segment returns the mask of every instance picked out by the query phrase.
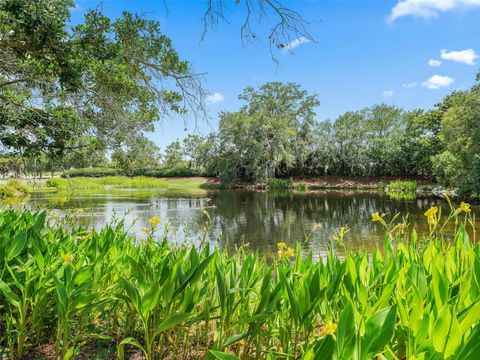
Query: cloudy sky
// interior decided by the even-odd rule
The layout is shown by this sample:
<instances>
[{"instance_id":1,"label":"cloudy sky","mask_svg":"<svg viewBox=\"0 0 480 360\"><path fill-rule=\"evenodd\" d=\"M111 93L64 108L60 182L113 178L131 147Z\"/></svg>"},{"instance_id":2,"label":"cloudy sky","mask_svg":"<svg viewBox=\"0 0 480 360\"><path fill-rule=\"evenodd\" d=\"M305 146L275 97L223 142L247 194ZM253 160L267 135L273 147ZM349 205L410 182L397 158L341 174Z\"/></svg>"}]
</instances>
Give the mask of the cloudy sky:
<instances>
[{"instance_id":1,"label":"cloudy sky","mask_svg":"<svg viewBox=\"0 0 480 360\"><path fill-rule=\"evenodd\" d=\"M410 109L418 107L430 108L451 90L470 88L480 67L480 0L463 0L345 1L282 1L288 6L298 11L311 21L310 32L317 42L313 43L304 38L292 39L286 50L278 54L279 65L272 62L268 46L242 44L239 33L244 13L227 13L230 23L221 23L215 31L208 32L204 41L200 41L203 28L201 15L205 10L205 0L191 1L167 1L169 12L167 16L162 0L115 1L103 0L104 13L112 17L118 16L122 10L136 11L161 22L164 33L172 39L174 46L183 58L190 61L196 71L206 73L206 86L211 93L206 104L210 117L209 122L187 122L186 130L182 118L165 119L158 123L155 133L149 136L163 148L171 141L183 138L188 131L204 134L216 129L217 115L221 110L235 110L242 104L236 97L247 85L258 86L267 81L299 82L307 91L318 93L321 105L317 110L317 120L333 119L339 114L381 102L394 104ZM86 8L97 7L98 1L76 0L77 6L73 13L72 22L78 22Z\"/></svg>"}]
</instances>

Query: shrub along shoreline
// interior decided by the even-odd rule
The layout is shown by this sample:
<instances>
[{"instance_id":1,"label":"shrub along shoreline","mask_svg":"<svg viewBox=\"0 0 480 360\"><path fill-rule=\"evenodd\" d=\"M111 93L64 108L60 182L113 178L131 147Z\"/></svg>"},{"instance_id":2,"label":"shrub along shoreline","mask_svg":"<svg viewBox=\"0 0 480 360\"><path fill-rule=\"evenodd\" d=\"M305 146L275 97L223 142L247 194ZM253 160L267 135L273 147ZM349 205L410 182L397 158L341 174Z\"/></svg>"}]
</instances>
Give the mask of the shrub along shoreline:
<instances>
[{"instance_id":1,"label":"shrub along shoreline","mask_svg":"<svg viewBox=\"0 0 480 360\"><path fill-rule=\"evenodd\" d=\"M0 350L11 359L20 358L43 344L55 343L55 357L65 359L82 356L82 349L88 347L123 359L126 354L138 351L147 359L180 358L241 359L445 359L478 360L480 345L480 247L466 232L474 224L467 203L445 215L434 206L425 213L432 234L420 240L412 228L397 217L389 219L383 214L372 213L372 221L385 228L385 246L370 254L362 251L349 251L344 238L345 230L341 228L335 235L337 245L347 247L346 256L341 258L330 250L323 260L316 260L312 254L302 254L301 248L279 242L276 257L268 260L243 247L231 254L203 243L198 247L186 244L178 246L172 244L168 233L156 234L160 218L152 217L143 239L132 238L126 233L122 222L109 225L99 232L75 226L68 231L64 220L49 218L46 212L35 213L13 209L0 211L0 260L3 265L0 274ZM446 222L454 222L457 229L453 238L442 232ZM205 228L208 233L210 218L206 212Z\"/></svg>"}]
</instances>

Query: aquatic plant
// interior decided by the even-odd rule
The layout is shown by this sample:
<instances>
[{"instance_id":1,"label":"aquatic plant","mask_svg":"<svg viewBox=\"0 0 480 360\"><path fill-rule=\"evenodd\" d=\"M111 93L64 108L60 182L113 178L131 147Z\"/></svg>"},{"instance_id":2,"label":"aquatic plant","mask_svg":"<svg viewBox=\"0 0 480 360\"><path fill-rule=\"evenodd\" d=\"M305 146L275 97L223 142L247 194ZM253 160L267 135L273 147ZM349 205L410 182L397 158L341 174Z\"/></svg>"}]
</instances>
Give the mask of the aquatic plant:
<instances>
[{"instance_id":1,"label":"aquatic plant","mask_svg":"<svg viewBox=\"0 0 480 360\"><path fill-rule=\"evenodd\" d=\"M64 227L65 220L54 220L45 213L8 209L0 212L0 344L10 359L18 359L42 344L56 342L56 358L70 359L78 355L86 344L92 349L104 347L115 348L119 359L134 351L141 351L146 359L179 358L242 359L477 359L480 347L480 245L476 243L472 213L465 202L444 215L441 208L432 208L424 213L430 227L430 235L420 238L409 224L395 216L372 213L374 224L385 229L384 247L371 253L350 250L343 236L349 229L339 230L334 237L346 247L345 256L339 258L331 248L322 259L317 259L297 245L295 249L279 240L277 254L269 260L243 247L231 253L204 245L200 248L187 244L176 246L170 242L168 233L157 234L158 218L152 218L144 239L136 239L128 235L122 222L108 225L99 232L78 226ZM445 223L454 223L455 233L443 233Z\"/></svg>"},{"instance_id":2,"label":"aquatic plant","mask_svg":"<svg viewBox=\"0 0 480 360\"><path fill-rule=\"evenodd\" d=\"M291 190L293 186L293 179L291 178L285 179L271 178L273 179L268 179L267 184L268 191L269 190L275 191L282 190Z\"/></svg>"},{"instance_id":3,"label":"aquatic plant","mask_svg":"<svg viewBox=\"0 0 480 360\"><path fill-rule=\"evenodd\" d=\"M298 183L296 186L296 190L301 192L305 192L307 189L307 184L305 183Z\"/></svg>"},{"instance_id":4,"label":"aquatic plant","mask_svg":"<svg viewBox=\"0 0 480 360\"><path fill-rule=\"evenodd\" d=\"M390 192L410 192L414 193L416 191L417 187L417 183L414 181L403 181L397 180L387 184L385 187L385 191Z\"/></svg>"},{"instance_id":5,"label":"aquatic plant","mask_svg":"<svg viewBox=\"0 0 480 360\"><path fill-rule=\"evenodd\" d=\"M0 185L0 199L3 199L15 197L23 197L29 194L29 188L24 184L20 181L16 179L11 179L4 185Z\"/></svg>"}]
</instances>

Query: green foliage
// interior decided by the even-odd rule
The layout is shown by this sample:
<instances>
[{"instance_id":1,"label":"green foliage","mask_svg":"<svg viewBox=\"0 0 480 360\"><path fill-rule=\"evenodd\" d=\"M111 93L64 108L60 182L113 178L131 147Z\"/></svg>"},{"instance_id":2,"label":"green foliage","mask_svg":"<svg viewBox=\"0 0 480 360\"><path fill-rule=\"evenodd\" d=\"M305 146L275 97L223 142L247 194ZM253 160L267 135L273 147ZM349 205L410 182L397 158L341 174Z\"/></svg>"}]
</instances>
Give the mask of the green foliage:
<instances>
[{"instance_id":1,"label":"green foliage","mask_svg":"<svg viewBox=\"0 0 480 360\"><path fill-rule=\"evenodd\" d=\"M15 197L21 197L26 196L29 192L29 188L19 180L17 179L11 179L4 185L0 185L0 199L3 199Z\"/></svg>"},{"instance_id":2,"label":"green foliage","mask_svg":"<svg viewBox=\"0 0 480 360\"><path fill-rule=\"evenodd\" d=\"M6 185L0 185L0 199L3 199L15 197L17 193L16 189L10 186Z\"/></svg>"},{"instance_id":3,"label":"green foliage","mask_svg":"<svg viewBox=\"0 0 480 360\"><path fill-rule=\"evenodd\" d=\"M469 197L473 199L480 200L480 155L474 155L472 169L469 173L468 176L463 179L458 186L459 190L459 195L463 197Z\"/></svg>"},{"instance_id":4,"label":"green foliage","mask_svg":"<svg viewBox=\"0 0 480 360\"><path fill-rule=\"evenodd\" d=\"M437 155L432 157L433 171L439 181L444 184L448 186L455 186L458 181L459 181L460 177L465 175L464 171L462 171L462 165L460 160L447 150Z\"/></svg>"},{"instance_id":5,"label":"green foliage","mask_svg":"<svg viewBox=\"0 0 480 360\"><path fill-rule=\"evenodd\" d=\"M70 11L76 5L70 0L5 0L0 2L0 94L2 98L0 109L0 140L9 149L30 153L50 151L54 154L62 153L65 148L73 148L78 145L77 140L88 134L95 134L98 142L117 146L133 135L153 130L153 122L166 112L185 113L188 109L197 112L204 104L198 77L191 72L189 64L181 59L175 50L170 39L162 34L159 21L148 19L141 15L124 11L114 19L107 18L99 9L85 11L83 21L72 27L70 23Z\"/></svg>"},{"instance_id":6,"label":"green foliage","mask_svg":"<svg viewBox=\"0 0 480 360\"><path fill-rule=\"evenodd\" d=\"M58 188L64 183L63 181L57 178L50 178L46 180L45 184L47 187Z\"/></svg>"},{"instance_id":7,"label":"green foliage","mask_svg":"<svg viewBox=\"0 0 480 360\"><path fill-rule=\"evenodd\" d=\"M167 168L172 168L183 167L185 166L185 162L183 158L183 152L180 141L174 141L167 146L165 150L164 159L164 166Z\"/></svg>"},{"instance_id":8,"label":"green foliage","mask_svg":"<svg viewBox=\"0 0 480 360\"><path fill-rule=\"evenodd\" d=\"M139 176L134 177L118 176L106 176L104 177L74 177L69 179L57 178L47 180L46 185L50 187L54 187L61 191L90 190L88 189L94 190L129 189L150 189L173 188L198 188L206 185L206 181L202 179L189 178L183 179L168 179Z\"/></svg>"},{"instance_id":9,"label":"green foliage","mask_svg":"<svg viewBox=\"0 0 480 360\"><path fill-rule=\"evenodd\" d=\"M9 186L15 189L17 193L21 195L25 195L29 193L29 188L18 179L11 179L7 181L7 186Z\"/></svg>"},{"instance_id":10,"label":"green foliage","mask_svg":"<svg viewBox=\"0 0 480 360\"><path fill-rule=\"evenodd\" d=\"M314 121L314 109L319 103L316 95L310 95L297 84L291 83L269 82L256 89L249 87L238 97L247 103L237 112L221 112L218 139L218 160L216 169L223 178L241 177L262 182L280 175L287 169L294 168L296 158L301 162L301 157L308 145L309 133Z\"/></svg>"},{"instance_id":11,"label":"green foliage","mask_svg":"<svg viewBox=\"0 0 480 360\"><path fill-rule=\"evenodd\" d=\"M133 172L133 176L161 177L184 177L207 176L211 175L202 170L182 167L183 168L167 168L145 169L135 169Z\"/></svg>"},{"instance_id":12,"label":"green foliage","mask_svg":"<svg viewBox=\"0 0 480 360\"><path fill-rule=\"evenodd\" d=\"M125 146L116 148L112 155L112 166L122 169L124 175L132 175L137 168L154 168L159 166L160 162L160 150L153 141L147 139L142 136L137 137L129 137Z\"/></svg>"},{"instance_id":13,"label":"green foliage","mask_svg":"<svg viewBox=\"0 0 480 360\"><path fill-rule=\"evenodd\" d=\"M128 235L122 223L108 225L99 232L76 226L63 226L64 222L49 219L46 212L35 213L19 210L0 211L0 262L4 265L0 275L0 346L9 351L12 358L19 358L39 344L55 341L57 357L70 359L87 343L93 347L100 342L116 348L121 360L129 349L138 348L147 359L186 357L195 349L195 354L210 354L217 359L299 358L304 359L448 359L455 360L476 359L480 345L480 244L470 241L466 228L472 219L464 205L443 219L436 213L430 235L419 240L415 232L381 220L386 232L384 248L371 253L347 251L341 258L329 249L324 260L315 260L311 252L303 255L299 246L294 250L279 242L279 254L268 261L241 248L233 253L205 246L199 249L190 245L174 246L168 233L156 234L157 219L152 218L145 238L140 241ZM440 230L448 220L456 227L454 239L444 237ZM205 225L207 232L211 222L207 216Z\"/></svg>"},{"instance_id":14,"label":"green foliage","mask_svg":"<svg viewBox=\"0 0 480 360\"><path fill-rule=\"evenodd\" d=\"M305 192L307 189L307 184L303 183L298 183L296 186L296 190L301 192Z\"/></svg>"},{"instance_id":15,"label":"green foliage","mask_svg":"<svg viewBox=\"0 0 480 360\"><path fill-rule=\"evenodd\" d=\"M438 138L443 149L438 155L432 157L434 173L443 184L460 189L461 195L476 197L480 192L480 186L478 182L480 147L480 86L477 84L468 90L454 92L445 98L442 103L437 105L436 111L438 127Z\"/></svg>"},{"instance_id":16,"label":"green foliage","mask_svg":"<svg viewBox=\"0 0 480 360\"><path fill-rule=\"evenodd\" d=\"M269 179L266 184L269 190L273 191L284 190L291 190L293 187L293 181L292 177L287 179Z\"/></svg>"},{"instance_id":17,"label":"green foliage","mask_svg":"<svg viewBox=\"0 0 480 360\"><path fill-rule=\"evenodd\" d=\"M434 154L434 148L431 141L431 129L422 120L422 112L418 110L407 112L398 107L384 104L379 104L358 111L344 113L332 122L324 121L317 124L313 132L314 139L304 172L315 175L368 176L394 176L430 174L431 168L429 156Z\"/></svg>"},{"instance_id":18,"label":"green foliage","mask_svg":"<svg viewBox=\"0 0 480 360\"><path fill-rule=\"evenodd\" d=\"M386 185L385 190L388 192L415 192L417 188L417 183L414 181L403 181L398 180L391 182Z\"/></svg>"},{"instance_id":19,"label":"green foliage","mask_svg":"<svg viewBox=\"0 0 480 360\"><path fill-rule=\"evenodd\" d=\"M68 170L62 173L62 177L100 177L111 176L124 175L123 171L119 169L105 167L105 168L92 167L90 168L81 168Z\"/></svg>"}]
</instances>

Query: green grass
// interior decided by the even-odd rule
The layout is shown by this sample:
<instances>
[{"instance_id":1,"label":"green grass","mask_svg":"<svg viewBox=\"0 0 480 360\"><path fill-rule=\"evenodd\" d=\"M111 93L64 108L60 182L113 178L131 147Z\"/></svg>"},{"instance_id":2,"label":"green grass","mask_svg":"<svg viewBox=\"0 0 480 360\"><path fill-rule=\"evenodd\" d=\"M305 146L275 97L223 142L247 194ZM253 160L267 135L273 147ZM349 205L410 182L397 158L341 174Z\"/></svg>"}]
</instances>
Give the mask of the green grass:
<instances>
[{"instance_id":1,"label":"green grass","mask_svg":"<svg viewBox=\"0 0 480 360\"><path fill-rule=\"evenodd\" d=\"M94 178L88 177L75 177L70 179L60 178L56 178L48 179L45 184L48 187L55 188L59 190L89 190L94 189L98 190L121 189L160 189L164 188L181 189L195 189L213 187L205 178L180 178L176 179L172 178L166 179L147 177L142 177L111 176L107 177Z\"/></svg>"},{"instance_id":2,"label":"green grass","mask_svg":"<svg viewBox=\"0 0 480 360\"><path fill-rule=\"evenodd\" d=\"M142 239L135 239L126 233L123 223L112 224L97 232L75 226L73 220L49 218L46 212L34 213L18 210L0 211L0 346L12 358L20 358L40 344L55 343L57 358L69 359L81 352L85 343L92 349L115 348L119 359L134 349L143 353L146 359L181 358L240 359L436 359L477 360L480 346L480 246L469 238L467 230L474 225L468 205L464 204L445 217L437 207L427 211L431 234L419 239L410 225L377 213L373 214L374 224L385 228L385 247L371 253L347 250L342 258L329 249L324 260L318 260L310 253L279 243L277 256L268 260L242 247L232 254L222 249L212 249L205 242L210 226L209 214L205 213L205 236L200 247L189 245L174 246L169 233L157 234L155 230L159 219L153 218ZM454 237L443 234L442 227L451 222L456 228ZM338 245L344 246L344 229L334 234Z\"/></svg>"}]
</instances>

